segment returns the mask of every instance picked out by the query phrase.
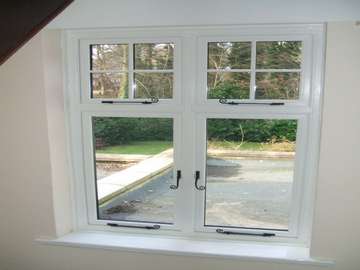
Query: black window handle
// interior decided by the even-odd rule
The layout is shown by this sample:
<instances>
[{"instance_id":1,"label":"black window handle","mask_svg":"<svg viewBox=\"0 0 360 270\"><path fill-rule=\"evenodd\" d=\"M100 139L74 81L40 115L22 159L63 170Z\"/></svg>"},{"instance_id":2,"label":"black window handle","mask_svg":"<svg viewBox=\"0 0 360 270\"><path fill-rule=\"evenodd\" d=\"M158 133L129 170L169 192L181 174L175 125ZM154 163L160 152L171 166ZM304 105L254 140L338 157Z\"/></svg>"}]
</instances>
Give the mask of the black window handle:
<instances>
[{"instance_id":1,"label":"black window handle","mask_svg":"<svg viewBox=\"0 0 360 270\"><path fill-rule=\"evenodd\" d=\"M202 185L198 186L198 182L200 178L200 171L196 171L195 174L195 187L196 189L201 191L205 190L205 186Z\"/></svg>"},{"instance_id":2,"label":"black window handle","mask_svg":"<svg viewBox=\"0 0 360 270\"><path fill-rule=\"evenodd\" d=\"M181 178L181 170L177 170L177 178L176 185L171 185L170 188L171 189L175 190L178 189L180 180Z\"/></svg>"}]
</instances>

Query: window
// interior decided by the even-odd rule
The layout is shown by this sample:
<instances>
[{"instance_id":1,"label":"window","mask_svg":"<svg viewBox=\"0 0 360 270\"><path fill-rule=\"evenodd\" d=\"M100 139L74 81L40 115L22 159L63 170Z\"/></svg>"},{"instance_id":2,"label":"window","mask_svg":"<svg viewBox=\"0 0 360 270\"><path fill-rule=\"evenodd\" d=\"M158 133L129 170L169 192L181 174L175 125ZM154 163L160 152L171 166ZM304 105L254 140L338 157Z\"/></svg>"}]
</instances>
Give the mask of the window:
<instances>
[{"instance_id":1,"label":"window","mask_svg":"<svg viewBox=\"0 0 360 270\"><path fill-rule=\"evenodd\" d=\"M174 49L174 44L170 43L157 43L159 44L151 43L144 43L140 44L134 44L134 64L135 68L134 75L134 90L135 98L157 97L160 98L172 98L173 86L173 67L174 57L173 53Z\"/></svg>"},{"instance_id":2,"label":"window","mask_svg":"<svg viewBox=\"0 0 360 270\"><path fill-rule=\"evenodd\" d=\"M174 96L174 89L179 87L175 82L176 64L174 52L177 41L176 40L153 42L153 40L143 40L134 39L130 40L110 40L108 43L103 40L83 41L81 45L83 77L82 78L82 101L86 100L90 103L100 101L112 101L142 99L172 99Z\"/></svg>"},{"instance_id":3,"label":"window","mask_svg":"<svg viewBox=\"0 0 360 270\"><path fill-rule=\"evenodd\" d=\"M207 76L208 98L213 99L225 98L229 99L249 99L250 95L251 47L251 42L208 42L208 72Z\"/></svg>"},{"instance_id":4,"label":"window","mask_svg":"<svg viewBox=\"0 0 360 270\"><path fill-rule=\"evenodd\" d=\"M205 226L220 227L234 227L285 230L289 230L289 219L294 171L294 159L296 155L296 140L297 120L257 119L232 119L210 118L207 121L207 145L205 207ZM286 133L286 141L281 138Z\"/></svg>"},{"instance_id":5,"label":"window","mask_svg":"<svg viewBox=\"0 0 360 270\"><path fill-rule=\"evenodd\" d=\"M308 242L311 223L313 192L316 173L319 136L323 29L321 25L299 26L249 26L202 28L174 28L143 30L67 31L67 63L69 87L67 92L72 155L75 181L74 188L75 205L79 228L92 227L130 232L144 228L160 234L165 231L169 234L236 239L266 237L261 239L275 238L284 241Z\"/></svg>"},{"instance_id":6,"label":"window","mask_svg":"<svg viewBox=\"0 0 360 270\"><path fill-rule=\"evenodd\" d=\"M91 57L90 61L91 95L92 98L128 98L128 80L129 76L128 71L128 44L95 44L90 46Z\"/></svg>"},{"instance_id":7,"label":"window","mask_svg":"<svg viewBox=\"0 0 360 270\"><path fill-rule=\"evenodd\" d=\"M290 100L299 98L299 93L301 69L301 55L302 41L273 41L271 42L256 42L256 77L255 82L256 86L255 93L255 99L281 99Z\"/></svg>"},{"instance_id":8,"label":"window","mask_svg":"<svg viewBox=\"0 0 360 270\"><path fill-rule=\"evenodd\" d=\"M169 118L99 117L92 117L92 126L95 143L96 181L98 219L105 220L150 222L170 224L174 223L175 192L170 187L173 180L174 155L173 136L173 119ZM110 157L112 162L108 162Z\"/></svg>"}]
</instances>

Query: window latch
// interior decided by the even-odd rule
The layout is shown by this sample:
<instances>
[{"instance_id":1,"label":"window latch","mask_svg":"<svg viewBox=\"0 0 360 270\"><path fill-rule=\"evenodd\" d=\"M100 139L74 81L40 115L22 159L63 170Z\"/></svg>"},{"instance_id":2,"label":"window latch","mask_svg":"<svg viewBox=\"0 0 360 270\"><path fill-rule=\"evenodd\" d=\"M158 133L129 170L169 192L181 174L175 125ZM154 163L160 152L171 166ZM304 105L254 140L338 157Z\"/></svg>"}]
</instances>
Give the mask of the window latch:
<instances>
[{"instance_id":1,"label":"window latch","mask_svg":"<svg viewBox=\"0 0 360 270\"><path fill-rule=\"evenodd\" d=\"M105 100L100 103L107 104L149 104L158 103L159 101L159 99L155 97L151 97L151 99L147 100L113 100Z\"/></svg>"},{"instance_id":2,"label":"window latch","mask_svg":"<svg viewBox=\"0 0 360 270\"><path fill-rule=\"evenodd\" d=\"M170 189L171 189L175 190L178 189L180 180L181 178L181 170L177 170L176 185L170 185Z\"/></svg>"},{"instance_id":3,"label":"window latch","mask_svg":"<svg viewBox=\"0 0 360 270\"><path fill-rule=\"evenodd\" d=\"M198 182L200 178L200 171L196 171L195 174L195 187L196 189L201 191L205 190L205 186L201 185L199 187Z\"/></svg>"},{"instance_id":4,"label":"window latch","mask_svg":"<svg viewBox=\"0 0 360 270\"><path fill-rule=\"evenodd\" d=\"M232 105L267 105L274 106L285 105L285 103L281 102L270 102L272 103L264 102L242 102L228 101L228 100L224 98L220 98L222 99L219 99L219 103L223 104Z\"/></svg>"},{"instance_id":5,"label":"window latch","mask_svg":"<svg viewBox=\"0 0 360 270\"><path fill-rule=\"evenodd\" d=\"M271 237L275 236L275 234L273 233L251 233L241 232L229 231L221 229L216 229L217 234L218 233L230 235L243 235L254 236Z\"/></svg>"},{"instance_id":6,"label":"window latch","mask_svg":"<svg viewBox=\"0 0 360 270\"><path fill-rule=\"evenodd\" d=\"M156 224L151 226L147 225L142 226L140 225L126 225L114 223L107 223L108 226L115 227L121 227L132 228L149 229L149 230L160 229L160 225Z\"/></svg>"}]
</instances>

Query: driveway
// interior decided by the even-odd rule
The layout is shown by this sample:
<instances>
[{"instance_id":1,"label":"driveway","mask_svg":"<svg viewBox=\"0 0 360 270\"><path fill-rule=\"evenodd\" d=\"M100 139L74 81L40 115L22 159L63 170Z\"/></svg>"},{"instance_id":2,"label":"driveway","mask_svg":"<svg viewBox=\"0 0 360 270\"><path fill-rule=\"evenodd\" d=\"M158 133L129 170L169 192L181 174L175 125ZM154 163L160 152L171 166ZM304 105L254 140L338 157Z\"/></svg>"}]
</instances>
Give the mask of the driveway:
<instances>
[{"instance_id":1,"label":"driveway","mask_svg":"<svg viewBox=\"0 0 360 270\"><path fill-rule=\"evenodd\" d=\"M210 158L207 165L207 178L205 219L206 225L223 226L233 226L287 229L294 164L293 160L279 159L232 159ZM101 219L120 220L127 220L169 223L174 222L175 191L168 187L175 182L172 178L172 168L154 177L150 180L118 196L101 206L100 215Z\"/></svg>"}]
</instances>

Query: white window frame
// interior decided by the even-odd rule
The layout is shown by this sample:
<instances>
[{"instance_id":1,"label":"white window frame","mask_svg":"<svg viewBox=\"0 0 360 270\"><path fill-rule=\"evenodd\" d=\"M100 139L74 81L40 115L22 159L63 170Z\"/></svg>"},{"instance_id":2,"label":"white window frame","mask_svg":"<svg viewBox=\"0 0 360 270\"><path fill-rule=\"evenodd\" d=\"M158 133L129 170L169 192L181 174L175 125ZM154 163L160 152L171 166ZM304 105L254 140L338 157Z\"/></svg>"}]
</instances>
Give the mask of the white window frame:
<instances>
[{"instance_id":1,"label":"white window frame","mask_svg":"<svg viewBox=\"0 0 360 270\"><path fill-rule=\"evenodd\" d=\"M165 230L154 230L145 232L152 234L186 236L204 238L249 240L264 241L264 237L230 236L217 234L200 224L195 217L199 215L203 202L202 196L194 187L194 171L200 170L204 173L204 151L206 147L204 119L217 117L246 119L253 118L297 119L301 131L297 135L297 144L302 146L297 148L296 167L297 172L293 186L294 202L292 206L298 210L293 212L289 233L277 233L276 237L265 239L269 241L292 242L308 244L310 239L315 185L317 173L320 131L325 27L321 24L298 24L296 25L276 25L184 27L130 28L124 29L68 30L63 33L64 48L65 100L69 145L69 157L73 173L72 190L74 221L74 230L92 230L113 231L129 233L139 233L139 229L105 227L103 221L98 221L94 215L94 192L92 135L90 136L90 116L119 116L174 117L174 141L176 166L182 170L183 179L180 185L178 199L184 203L176 207L176 224L172 226L162 226ZM285 101L285 106L248 105L228 106L206 98L207 54L205 58L203 47L209 41L269 41L278 40L303 40L303 62L301 74L300 100ZM89 84L89 44L122 43L123 44L169 42L175 43L174 64L174 84L173 99L160 100L158 104L146 105L113 105L101 104L101 99L91 99ZM252 78L251 87L255 86Z\"/></svg>"},{"instance_id":2,"label":"white window frame","mask_svg":"<svg viewBox=\"0 0 360 270\"><path fill-rule=\"evenodd\" d=\"M181 140L181 115L174 113L149 113L123 112L119 113L99 112L94 113L86 112L82 115L83 130L84 130L83 134L84 150L85 178L88 179L86 187L87 199L87 211L89 224L98 225L105 225L110 222L109 220L99 220L97 216L97 205L93 203L96 202L96 196L95 173L94 166L95 162L94 155L93 137L88 136L88 134L93 134L92 117L121 117L125 118L129 117L134 118L165 118L173 120L173 146L174 152L173 156L174 162L173 173L174 177L176 170L180 169L181 160L181 148L179 144ZM151 224L161 224L161 228L164 229L179 230L179 228L177 220L180 219L175 215L181 211L178 208L175 214L174 224L159 223L151 222L145 222ZM111 221L113 223L127 225L139 226L144 225L144 222L138 221ZM175 199L175 207L181 206L181 193L176 192Z\"/></svg>"},{"instance_id":3,"label":"white window frame","mask_svg":"<svg viewBox=\"0 0 360 270\"><path fill-rule=\"evenodd\" d=\"M297 126L296 145L306 145L307 141L306 131L307 121L306 116L293 114L294 115L274 114L263 114L260 112L253 112L249 113L236 114L220 113L198 113L197 122L198 131L196 136L199 143L196 152L196 167L200 170L201 180L199 184L206 186L206 153L207 149L206 130L206 121L208 118L233 119L282 119L297 120ZM306 166L306 158L305 147L297 147L294 163L294 172L292 184L290 215L289 218L289 231L284 231L273 229L258 229L234 227L228 228L228 230L241 233L274 233L279 237L286 237L295 238L298 236L299 228L299 219L301 208L301 199L300 194L303 189L304 181L300 180L304 178L302 167ZM206 191L201 191L197 197L196 208L198 219L196 219L196 230L202 232L210 232L215 233L217 228L224 227L226 230L226 226L205 226L204 222L205 218L205 195Z\"/></svg>"},{"instance_id":4,"label":"white window frame","mask_svg":"<svg viewBox=\"0 0 360 270\"><path fill-rule=\"evenodd\" d=\"M181 76L180 72L181 68L181 59L180 55L181 51L181 43L179 38L170 37L164 38L165 37L153 38L137 38L131 37L127 38L117 38L95 39L80 39L80 60L81 62L80 67L81 91L80 96L82 103L93 104L98 104L102 101L134 100L134 75L136 72L149 73L173 73L173 94L172 98L166 99L161 99L162 103L172 104L176 101L180 102L181 98L181 79L180 81ZM90 52L89 49L92 44L124 44L128 45L128 70L118 71L107 70L107 72L111 72L128 73L128 92L129 96L127 99L111 98L91 98L91 85L90 74L95 72L91 71L90 64L91 59L89 56ZM148 69L144 70L135 69L133 57L133 52L134 44L145 43L163 43L172 43L175 45L174 56L173 69L169 69L163 70L159 69L155 70ZM146 98L139 98L135 100L146 100Z\"/></svg>"},{"instance_id":5,"label":"white window frame","mask_svg":"<svg viewBox=\"0 0 360 270\"><path fill-rule=\"evenodd\" d=\"M223 107L216 99L207 99L207 86L204 92L204 85L207 85L207 72L210 71L238 72L250 72L250 88L249 99L228 99L228 101L247 102L261 103L266 102L284 102L292 106L296 105L301 106L305 105L310 96L310 86L311 74L309 66L311 62L311 52L310 48L311 44L311 37L308 35L289 35L274 35L270 36L258 35L234 35L214 37L213 36L201 37L198 40L198 58L199 70L197 99L198 103L203 105L208 104L214 106ZM302 41L302 59L300 69L262 69L256 68L256 42L260 42L263 41ZM256 72L300 72L299 99L288 100L282 99L255 99L255 95L256 87L255 83L256 77ZM221 69L208 69L207 65L208 53L208 42L251 42L251 64L249 69L233 69L229 70Z\"/></svg>"}]
</instances>

